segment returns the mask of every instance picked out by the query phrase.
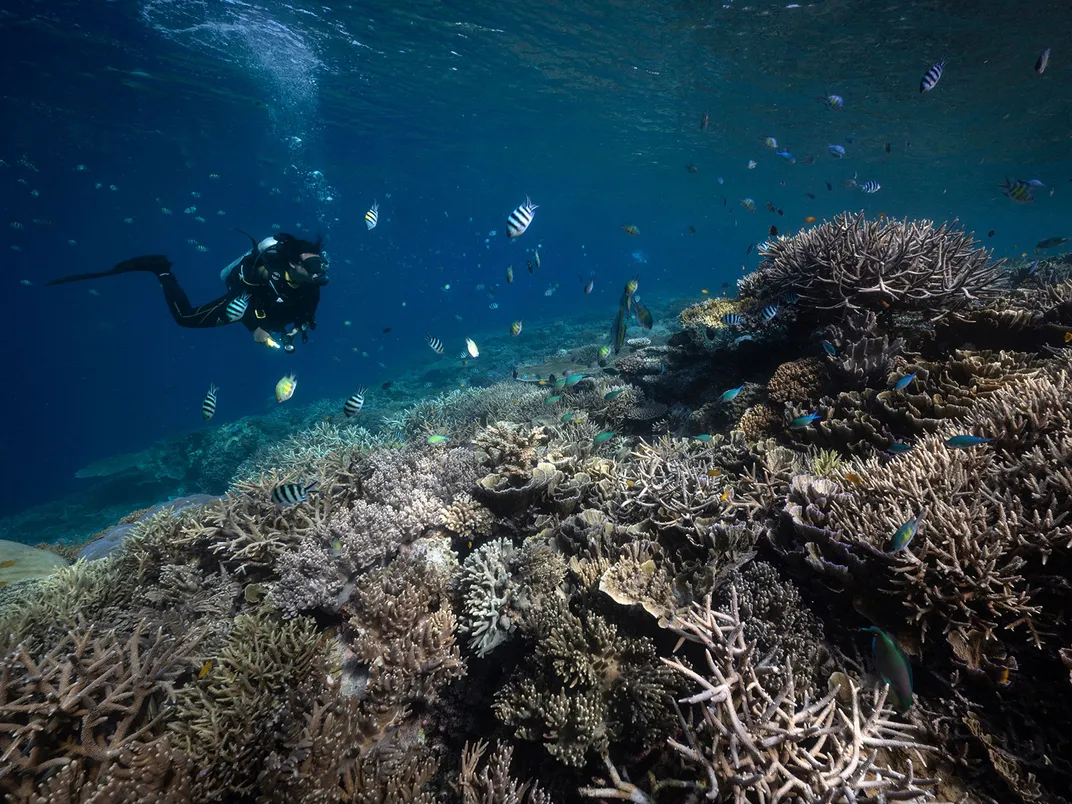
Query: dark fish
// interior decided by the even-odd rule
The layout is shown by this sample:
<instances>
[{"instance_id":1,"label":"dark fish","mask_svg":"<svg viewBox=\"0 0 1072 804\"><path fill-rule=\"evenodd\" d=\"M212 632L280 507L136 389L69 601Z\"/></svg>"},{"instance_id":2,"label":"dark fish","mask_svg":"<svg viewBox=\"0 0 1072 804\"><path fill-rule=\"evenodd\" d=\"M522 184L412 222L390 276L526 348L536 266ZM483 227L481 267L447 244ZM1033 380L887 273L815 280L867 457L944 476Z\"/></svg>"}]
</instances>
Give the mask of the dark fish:
<instances>
[{"instance_id":1,"label":"dark fish","mask_svg":"<svg viewBox=\"0 0 1072 804\"><path fill-rule=\"evenodd\" d=\"M1044 249L1055 248L1069 242L1070 238L1066 237L1051 237L1038 242L1035 248Z\"/></svg>"},{"instance_id":2,"label":"dark fish","mask_svg":"<svg viewBox=\"0 0 1072 804\"><path fill-rule=\"evenodd\" d=\"M801 160L802 163L808 165L815 163L815 157L812 155L805 155Z\"/></svg>"},{"instance_id":3,"label":"dark fish","mask_svg":"<svg viewBox=\"0 0 1072 804\"><path fill-rule=\"evenodd\" d=\"M392 327L384 327L382 331L383 334L387 334L391 332L392 331Z\"/></svg>"},{"instance_id":4,"label":"dark fish","mask_svg":"<svg viewBox=\"0 0 1072 804\"><path fill-rule=\"evenodd\" d=\"M689 173L694 174L698 172L698 169L696 165L690 163L685 165L686 169Z\"/></svg>"},{"instance_id":5,"label":"dark fish","mask_svg":"<svg viewBox=\"0 0 1072 804\"><path fill-rule=\"evenodd\" d=\"M794 291L785 291L781 297L782 302L786 304L794 304L800 299L800 295Z\"/></svg>"},{"instance_id":6,"label":"dark fish","mask_svg":"<svg viewBox=\"0 0 1072 804\"><path fill-rule=\"evenodd\" d=\"M772 213L776 212L776 206L771 202L767 200L765 206L768 211Z\"/></svg>"},{"instance_id":7,"label":"dark fish","mask_svg":"<svg viewBox=\"0 0 1072 804\"><path fill-rule=\"evenodd\" d=\"M911 664L895 641L878 627L870 626L862 630L873 633L872 649L877 672L890 686L890 700L896 710L903 714L911 707L913 682Z\"/></svg>"},{"instance_id":8,"label":"dark fish","mask_svg":"<svg viewBox=\"0 0 1072 804\"><path fill-rule=\"evenodd\" d=\"M784 216L784 211L780 208L779 207L776 211L779 216Z\"/></svg>"},{"instance_id":9,"label":"dark fish","mask_svg":"<svg viewBox=\"0 0 1072 804\"><path fill-rule=\"evenodd\" d=\"M769 226L769 236L774 237L778 236L778 228L774 225Z\"/></svg>"},{"instance_id":10,"label":"dark fish","mask_svg":"<svg viewBox=\"0 0 1072 804\"><path fill-rule=\"evenodd\" d=\"M368 388L362 387L349 398L344 405L344 415L348 418L355 416L361 412L365 401L364 396Z\"/></svg>"},{"instance_id":11,"label":"dark fish","mask_svg":"<svg viewBox=\"0 0 1072 804\"><path fill-rule=\"evenodd\" d=\"M393 385L393 381L386 381L381 386L381 390L385 391L389 391Z\"/></svg>"},{"instance_id":12,"label":"dark fish","mask_svg":"<svg viewBox=\"0 0 1072 804\"><path fill-rule=\"evenodd\" d=\"M816 198L815 194L806 191L805 196L811 200L815 200Z\"/></svg>"},{"instance_id":13,"label":"dark fish","mask_svg":"<svg viewBox=\"0 0 1072 804\"><path fill-rule=\"evenodd\" d=\"M923 76L920 83L920 94L924 93L933 89L941 79L946 61L944 59L931 66Z\"/></svg>"},{"instance_id":14,"label":"dark fish","mask_svg":"<svg viewBox=\"0 0 1072 804\"><path fill-rule=\"evenodd\" d=\"M746 251L746 256L749 255L752 251L755 245L754 243L750 243L747 248Z\"/></svg>"},{"instance_id":15,"label":"dark fish","mask_svg":"<svg viewBox=\"0 0 1072 804\"><path fill-rule=\"evenodd\" d=\"M825 182L828 191L832 191L832 186L830 182Z\"/></svg>"},{"instance_id":16,"label":"dark fish","mask_svg":"<svg viewBox=\"0 0 1072 804\"><path fill-rule=\"evenodd\" d=\"M218 389L215 385L211 385L204 399L201 409L203 419L207 421L212 418L215 412L217 404L217 395Z\"/></svg>"},{"instance_id":17,"label":"dark fish","mask_svg":"<svg viewBox=\"0 0 1072 804\"><path fill-rule=\"evenodd\" d=\"M1051 50L1050 48L1046 48L1039 56L1034 67L1035 72L1040 75L1045 71L1049 61Z\"/></svg>"},{"instance_id":18,"label":"dark fish","mask_svg":"<svg viewBox=\"0 0 1072 804\"><path fill-rule=\"evenodd\" d=\"M650 311L638 298L633 297L633 307L639 324L646 329L650 330L653 326L653 317Z\"/></svg>"},{"instance_id":19,"label":"dark fish","mask_svg":"<svg viewBox=\"0 0 1072 804\"><path fill-rule=\"evenodd\" d=\"M996 230L993 229L989 230L987 236L989 237L993 237L995 233L995 231Z\"/></svg>"},{"instance_id":20,"label":"dark fish","mask_svg":"<svg viewBox=\"0 0 1072 804\"><path fill-rule=\"evenodd\" d=\"M524 233L530 224L534 216L534 212L538 207L532 204L528 196L526 196L526 201L515 209L508 217L506 228L507 238L514 238L519 236Z\"/></svg>"},{"instance_id":21,"label":"dark fish","mask_svg":"<svg viewBox=\"0 0 1072 804\"><path fill-rule=\"evenodd\" d=\"M709 123L709 111L705 111L701 117L700 125L701 131L706 131L708 127Z\"/></svg>"},{"instance_id":22,"label":"dark fish","mask_svg":"<svg viewBox=\"0 0 1072 804\"><path fill-rule=\"evenodd\" d=\"M688 233L691 235L696 233L696 230L694 226L690 225L688 228Z\"/></svg>"},{"instance_id":23,"label":"dark fish","mask_svg":"<svg viewBox=\"0 0 1072 804\"><path fill-rule=\"evenodd\" d=\"M317 481L307 485L296 483L284 483L277 486L271 491L271 500L278 505L285 506L292 506L306 501L310 492L316 487Z\"/></svg>"},{"instance_id":24,"label":"dark fish","mask_svg":"<svg viewBox=\"0 0 1072 804\"><path fill-rule=\"evenodd\" d=\"M530 274L534 274L534 267L532 262L530 261L526 261L527 267Z\"/></svg>"},{"instance_id":25,"label":"dark fish","mask_svg":"<svg viewBox=\"0 0 1072 804\"><path fill-rule=\"evenodd\" d=\"M890 142L886 142L885 144L884 142L884 150L886 154L890 154L891 152L891 144Z\"/></svg>"}]
</instances>

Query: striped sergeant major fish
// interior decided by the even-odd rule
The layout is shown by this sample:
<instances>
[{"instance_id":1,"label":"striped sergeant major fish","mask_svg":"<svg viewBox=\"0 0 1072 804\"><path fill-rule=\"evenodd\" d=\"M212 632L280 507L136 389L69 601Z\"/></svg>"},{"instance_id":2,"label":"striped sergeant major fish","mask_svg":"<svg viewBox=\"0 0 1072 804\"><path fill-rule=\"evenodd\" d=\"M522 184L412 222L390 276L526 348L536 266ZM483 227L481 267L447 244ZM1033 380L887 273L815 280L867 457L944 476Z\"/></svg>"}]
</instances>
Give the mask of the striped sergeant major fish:
<instances>
[{"instance_id":1,"label":"striped sergeant major fish","mask_svg":"<svg viewBox=\"0 0 1072 804\"><path fill-rule=\"evenodd\" d=\"M777 314L779 307L773 304L769 304L762 309L761 314L762 321L769 323Z\"/></svg>"},{"instance_id":2,"label":"striped sergeant major fish","mask_svg":"<svg viewBox=\"0 0 1072 804\"><path fill-rule=\"evenodd\" d=\"M245 314L251 297L249 293L243 293L242 295L235 298L227 305L226 310L228 321L233 322L240 320Z\"/></svg>"},{"instance_id":3,"label":"striped sergeant major fish","mask_svg":"<svg viewBox=\"0 0 1072 804\"><path fill-rule=\"evenodd\" d=\"M426 332L426 339L429 345L437 355L442 355L444 352L444 346L442 341Z\"/></svg>"},{"instance_id":4,"label":"striped sergeant major fish","mask_svg":"<svg viewBox=\"0 0 1072 804\"><path fill-rule=\"evenodd\" d=\"M879 182L874 180L870 180L857 186L863 193L872 194L880 190L881 186Z\"/></svg>"},{"instance_id":5,"label":"striped sergeant major fish","mask_svg":"<svg viewBox=\"0 0 1072 804\"><path fill-rule=\"evenodd\" d=\"M506 228L507 238L513 238L518 237L524 233L532 221L534 216L534 212L538 207L532 204L528 196L526 196L526 201L515 209L508 217Z\"/></svg>"},{"instance_id":6,"label":"striped sergeant major fish","mask_svg":"<svg viewBox=\"0 0 1072 804\"><path fill-rule=\"evenodd\" d=\"M355 416L361 412L365 401L364 396L367 391L367 387L361 387L358 391L351 396L346 402L343 409L344 415L348 418Z\"/></svg>"},{"instance_id":7,"label":"striped sergeant major fish","mask_svg":"<svg viewBox=\"0 0 1072 804\"><path fill-rule=\"evenodd\" d=\"M205 421L210 420L213 416L216 410L218 389L213 383L210 387L205 397L201 407L202 416Z\"/></svg>"},{"instance_id":8,"label":"striped sergeant major fish","mask_svg":"<svg viewBox=\"0 0 1072 804\"><path fill-rule=\"evenodd\" d=\"M378 220L378 203L375 201L366 214L365 219L368 230L372 230L376 227Z\"/></svg>"},{"instance_id":9,"label":"striped sergeant major fish","mask_svg":"<svg viewBox=\"0 0 1072 804\"><path fill-rule=\"evenodd\" d=\"M920 94L924 93L933 89L941 79L946 62L943 59L930 67L923 76L920 83Z\"/></svg>"},{"instance_id":10,"label":"striped sergeant major fish","mask_svg":"<svg viewBox=\"0 0 1072 804\"><path fill-rule=\"evenodd\" d=\"M305 502L308 498L309 494L319 482L315 481L307 485L296 483L283 483L272 489L271 498L276 505L283 506L292 506Z\"/></svg>"}]
</instances>

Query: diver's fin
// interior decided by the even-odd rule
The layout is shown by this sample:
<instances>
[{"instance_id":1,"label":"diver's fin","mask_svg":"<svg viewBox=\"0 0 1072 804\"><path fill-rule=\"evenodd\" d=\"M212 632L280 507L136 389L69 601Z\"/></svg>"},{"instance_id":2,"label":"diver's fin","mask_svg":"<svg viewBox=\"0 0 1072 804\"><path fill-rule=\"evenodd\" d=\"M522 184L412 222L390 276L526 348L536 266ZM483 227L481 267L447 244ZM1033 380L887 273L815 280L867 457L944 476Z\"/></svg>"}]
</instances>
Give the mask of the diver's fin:
<instances>
[{"instance_id":1,"label":"diver's fin","mask_svg":"<svg viewBox=\"0 0 1072 804\"><path fill-rule=\"evenodd\" d=\"M164 255L146 255L125 260L108 271L79 274L62 277L48 281L45 285L55 285L139 271L152 273L159 275L166 272L172 265L171 261Z\"/></svg>"},{"instance_id":2,"label":"diver's fin","mask_svg":"<svg viewBox=\"0 0 1072 804\"><path fill-rule=\"evenodd\" d=\"M259 251L259 244L257 240L251 235L247 232L243 230L236 227L235 231L239 232L249 238L252 244L253 252L255 253Z\"/></svg>"}]
</instances>

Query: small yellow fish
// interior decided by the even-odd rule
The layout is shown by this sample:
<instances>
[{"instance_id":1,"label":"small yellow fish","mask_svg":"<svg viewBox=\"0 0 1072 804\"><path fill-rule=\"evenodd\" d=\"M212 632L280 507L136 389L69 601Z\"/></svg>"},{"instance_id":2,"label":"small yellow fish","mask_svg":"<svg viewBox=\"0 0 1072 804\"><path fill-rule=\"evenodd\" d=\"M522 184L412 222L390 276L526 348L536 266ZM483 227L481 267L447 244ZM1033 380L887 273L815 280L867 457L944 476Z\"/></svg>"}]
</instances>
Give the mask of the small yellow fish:
<instances>
[{"instance_id":1,"label":"small yellow fish","mask_svg":"<svg viewBox=\"0 0 1072 804\"><path fill-rule=\"evenodd\" d=\"M15 565L16 561L14 559L11 559L0 562L0 569L4 569L9 568Z\"/></svg>"},{"instance_id":2,"label":"small yellow fish","mask_svg":"<svg viewBox=\"0 0 1072 804\"><path fill-rule=\"evenodd\" d=\"M1064 334L1064 342L1067 343L1072 342L1072 331L1069 331Z\"/></svg>"},{"instance_id":3,"label":"small yellow fish","mask_svg":"<svg viewBox=\"0 0 1072 804\"><path fill-rule=\"evenodd\" d=\"M712 468L708 469L706 473L708 477L717 477L721 475L721 470L718 468Z\"/></svg>"},{"instance_id":4,"label":"small yellow fish","mask_svg":"<svg viewBox=\"0 0 1072 804\"><path fill-rule=\"evenodd\" d=\"M288 375L279 380L275 387L275 395L278 403L284 402L290 399L294 394L296 387L296 379L295 375Z\"/></svg>"},{"instance_id":5,"label":"small yellow fish","mask_svg":"<svg viewBox=\"0 0 1072 804\"><path fill-rule=\"evenodd\" d=\"M204 663L199 671L198 676L199 679L203 679L211 670L213 666L213 660L210 659Z\"/></svg>"},{"instance_id":6,"label":"small yellow fish","mask_svg":"<svg viewBox=\"0 0 1072 804\"><path fill-rule=\"evenodd\" d=\"M630 224L621 226L624 232L631 236L635 236L639 234L639 230L637 226Z\"/></svg>"},{"instance_id":7,"label":"small yellow fish","mask_svg":"<svg viewBox=\"0 0 1072 804\"><path fill-rule=\"evenodd\" d=\"M846 481L855 485L863 485L864 482L862 477L858 474L852 472L848 472L843 475L843 477Z\"/></svg>"},{"instance_id":8,"label":"small yellow fish","mask_svg":"<svg viewBox=\"0 0 1072 804\"><path fill-rule=\"evenodd\" d=\"M708 295L709 292L708 289L704 288L699 292L703 295Z\"/></svg>"},{"instance_id":9,"label":"small yellow fish","mask_svg":"<svg viewBox=\"0 0 1072 804\"><path fill-rule=\"evenodd\" d=\"M804 218L804 222L809 224L811 223L815 223L818 219L814 216L810 216L810 215Z\"/></svg>"},{"instance_id":10,"label":"small yellow fish","mask_svg":"<svg viewBox=\"0 0 1072 804\"><path fill-rule=\"evenodd\" d=\"M523 320L519 319L511 324L511 332L512 336L518 336L522 332L523 324Z\"/></svg>"},{"instance_id":11,"label":"small yellow fish","mask_svg":"<svg viewBox=\"0 0 1072 804\"><path fill-rule=\"evenodd\" d=\"M730 496L730 488L727 487L723 492L720 498L721 501L724 502L728 501Z\"/></svg>"}]
</instances>

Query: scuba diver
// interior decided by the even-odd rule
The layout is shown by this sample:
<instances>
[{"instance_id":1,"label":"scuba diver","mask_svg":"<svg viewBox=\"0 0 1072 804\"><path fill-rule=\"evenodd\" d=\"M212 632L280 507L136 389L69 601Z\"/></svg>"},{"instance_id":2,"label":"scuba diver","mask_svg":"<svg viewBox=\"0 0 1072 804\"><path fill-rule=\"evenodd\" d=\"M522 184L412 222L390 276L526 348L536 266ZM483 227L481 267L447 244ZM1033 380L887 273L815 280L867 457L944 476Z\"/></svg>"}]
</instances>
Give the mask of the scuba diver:
<instances>
[{"instance_id":1,"label":"scuba diver","mask_svg":"<svg viewBox=\"0 0 1072 804\"><path fill-rule=\"evenodd\" d=\"M252 249L223 269L220 276L227 288L226 294L194 308L171 271L172 263L165 255L146 255L124 261L107 271L66 276L47 282L53 285L132 272L147 272L156 274L173 317L180 326L191 328L210 328L241 321L252 334L256 342L291 353L295 350L293 341L300 331L302 343L308 342L308 331L316 328L314 317L320 298L320 288L328 283L327 262L322 253L320 237L315 243L280 233L258 242L248 235L253 244Z\"/></svg>"}]
</instances>

